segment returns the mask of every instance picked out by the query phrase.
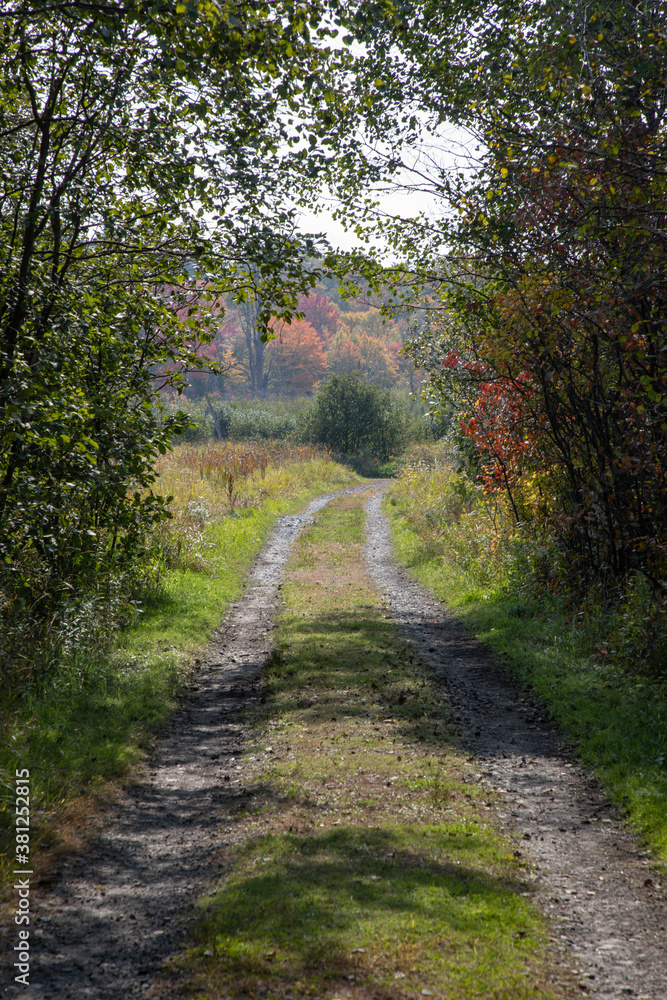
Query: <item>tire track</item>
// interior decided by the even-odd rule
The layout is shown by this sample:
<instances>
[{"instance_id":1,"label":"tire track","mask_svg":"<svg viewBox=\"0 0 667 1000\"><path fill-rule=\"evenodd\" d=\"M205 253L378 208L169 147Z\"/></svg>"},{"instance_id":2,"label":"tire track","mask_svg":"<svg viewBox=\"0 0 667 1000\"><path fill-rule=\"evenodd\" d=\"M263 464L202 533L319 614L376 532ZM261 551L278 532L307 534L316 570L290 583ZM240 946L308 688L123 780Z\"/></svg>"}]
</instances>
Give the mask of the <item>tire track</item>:
<instances>
[{"instance_id":1,"label":"tire track","mask_svg":"<svg viewBox=\"0 0 667 1000\"><path fill-rule=\"evenodd\" d=\"M505 792L509 813L503 816L508 828L522 838L523 851L538 867L537 898L551 920L555 946L572 962L583 994L605 1000L633 997L637 1000L667 1000L667 901L646 854L603 796L596 782L574 763L562 738L532 701L441 604L395 565L389 523L383 514L379 495L368 502L366 555L370 573L383 592L391 612L421 656L433 666L447 688L455 718L480 769L480 780Z\"/></svg>"},{"instance_id":2,"label":"tire track","mask_svg":"<svg viewBox=\"0 0 667 1000\"><path fill-rule=\"evenodd\" d=\"M33 889L31 928L31 984L28 989L15 985L9 956L4 995L21 1000L125 1000L133 996L151 995L151 984L163 961L181 945L195 898L208 885L215 870L214 856L219 836L234 841L234 807L245 795L239 764L245 734L240 711L259 698L261 672L271 647L272 621L285 562L300 531L332 498L373 488L374 484L326 494L310 502L301 515L279 518L267 544L252 568L243 596L229 608L193 684L189 698L175 716L140 779L124 792L100 834L83 856L69 858L49 884Z\"/></svg>"}]
</instances>

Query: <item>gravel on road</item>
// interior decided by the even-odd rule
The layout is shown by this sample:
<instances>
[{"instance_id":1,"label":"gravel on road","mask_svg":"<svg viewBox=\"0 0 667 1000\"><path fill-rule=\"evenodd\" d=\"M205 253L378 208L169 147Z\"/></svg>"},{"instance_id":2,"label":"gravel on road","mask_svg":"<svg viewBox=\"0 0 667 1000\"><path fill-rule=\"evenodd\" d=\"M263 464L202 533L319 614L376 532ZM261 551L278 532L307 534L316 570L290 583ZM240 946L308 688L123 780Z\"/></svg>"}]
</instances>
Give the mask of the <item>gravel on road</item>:
<instances>
[{"instance_id":1,"label":"gravel on road","mask_svg":"<svg viewBox=\"0 0 667 1000\"><path fill-rule=\"evenodd\" d=\"M521 838L521 850L537 867L537 899L550 920L556 947L568 955L583 994L605 1000L633 997L637 1000L667 1000L667 901L647 855L604 796L595 780L577 765L565 742L529 693L522 691L511 677L444 607L395 564L389 523L381 509L381 496L374 496L368 503L366 556L369 570L397 621L422 658L432 665L446 687L454 716L469 751L479 769L479 781L504 792L507 809L503 817L508 829Z\"/></svg>"},{"instance_id":2,"label":"gravel on road","mask_svg":"<svg viewBox=\"0 0 667 1000\"><path fill-rule=\"evenodd\" d=\"M70 857L48 882L35 888L31 929L31 987L16 987L10 967L3 995L21 1000L123 1000L136 996L156 997L154 982L166 959L182 947L195 900L215 878L217 845L243 835L235 826L235 806L245 793L242 753L245 734L240 711L261 696L261 675L272 645L272 624L286 558L299 532L333 497L378 486L374 484L322 497L310 503L301 516L281 518L250 576L243 598L232 605L193 681L190 694L142 772L117 801L85 855ZM535 863L537 899L551 921L555 946L577 974L583 994L603 1000L667 1000L667 900L645 853L590 776L577 765L564 741L535 702L435 598L418 586L393 560L390 528L376 495L368 503L366 562L393 615L419 654L440 676L480 781L503 792L506 806L501 816L512 836L521 838L521 852ZM172 994L160 993L161 1000L177 1000Z\"/></svg>"}]
</instances>

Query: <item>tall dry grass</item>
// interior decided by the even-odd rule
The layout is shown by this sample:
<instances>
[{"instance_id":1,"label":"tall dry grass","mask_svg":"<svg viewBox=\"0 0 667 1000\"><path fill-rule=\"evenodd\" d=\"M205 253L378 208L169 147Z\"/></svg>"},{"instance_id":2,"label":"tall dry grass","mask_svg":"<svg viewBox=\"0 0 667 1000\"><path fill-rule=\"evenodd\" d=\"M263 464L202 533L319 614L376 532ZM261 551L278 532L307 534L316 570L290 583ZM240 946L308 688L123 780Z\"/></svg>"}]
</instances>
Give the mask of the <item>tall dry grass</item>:
<instances>
[{"instance_id":1,"label":"tall dry grass","mask_svg":"<svg viewBox=\"0 0 667 1000\"><path fill-rule=\"evenodd\" d=\"M184 444L175 448L169 457L162 458L157 467L161 477L167 469L175 467L182 471L188 470L198 474L201 481L205 480L223 488L229 506L234 507L237 502L249 499L255 492L251 485L258 475L263 480L269 466L280 467L290 464L325 460L329 458L329 450L314 445L295 445L284 441L254 442L236 442L218 441L200 445Z\"/></svg>"},{"instance_id":2,"label":"tall dry grass","mask_svg":"<svg viewBox=\"0 0 667 1000\"><path fill-rule=\"evenodd\" d=\"M233 442L221 441L202 444L185 444L177 446L157 462L158 477L154 489L170 500L171 520L157 526L155 538L167 565L204 572L211 569L210 554L216 544L208 528L229 518L246 516L266 502L294 496L316 482L326 489L328 483L340 483L341 467L331 460L328 449L311 445L297 445L282 441L259 442Z\"/></svg>"},{"instance_id":3,"label":"tall dry grass","mask_svg":"<svg viewBox=\"0 0 667 1000\"><path fill-rule=\"evenodd\" d=\"M390 502L400 510L405 519L417 532L424 550L433 555L439 555L458 571L463 580L474 586L484 586L506 580L511 566L513 546L518 536L518 527L503 497L499 495L491 495L467 476L457 472L447 448L437 444L417 447L406 462L390 492Z\"/></svg>"}]
</instances>

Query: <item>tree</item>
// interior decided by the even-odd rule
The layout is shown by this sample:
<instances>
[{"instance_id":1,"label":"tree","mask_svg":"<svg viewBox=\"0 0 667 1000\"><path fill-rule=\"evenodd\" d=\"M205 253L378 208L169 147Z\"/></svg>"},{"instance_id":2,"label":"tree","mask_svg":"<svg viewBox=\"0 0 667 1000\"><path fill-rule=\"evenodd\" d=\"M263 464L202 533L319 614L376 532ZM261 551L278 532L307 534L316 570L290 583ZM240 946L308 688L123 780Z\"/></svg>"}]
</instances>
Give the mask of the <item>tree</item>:
<instances>
[{"instance_id":1,"label":"tree","mask_svg":"<svg viewBox=\"0 0 667 1000\"><path fill-rule=\"evenodd\" d=\"M365 335L381 341L390 342L395 339L396 335L395 323L375 308L371 308L361 311L347 311L343 320L351 333Z\"/></svg>"},{"instance_id":2,"label":"tree","mask_svg":"<svg viewBox=\"0 0 667 1000\"><path fill-rule=\"evenodd\" d=\"M245 351L244 358L247 375L247 382L251 398L266 399L268 395L269 381L271 375L270 366L266 364L267 329L262 321L263 310L261 302L253 296L248 296L238 307L238 314L245 344Z\"/></svg>"},{"instance_id":3,"label":"tree","mask_svg":"<svg viewBox=\"0 0 667 1000\"><path fill-rule=\"evenodd\" d=\"M504 488L516 502L527 481L539 483L531 513L549 527L554 565L561 567L561 584L580 593L596 584L611 601L638 577L652 590L656 608L665 608L667 571L666 386L667 331L664 221L667 191L667 20L662 6L614 0L608 3L501 2L492 6L475 1L458 4L408 3L398 11L359 3L350 22L365 46L351 84L355 94L341 101L336 138L344 171L342 197L361 224L383 225L386 238L415 280L415 298L425 283L441 291L434 318L409 347L417 363L430 372L433 395L454 400L488 487ZM372 186L380 178L431 192L443 202L443 212L409 219L383 218L372 202ZM469 135L467 156L456 162L440 138L452 122ZM353 118L362 116L368 145L354 144ZM379 273L371 260L366 267L371 280ZM532 507L515 503L521 519Z\"/></svg>"},{"instance_id":4,"label":"tree","mask_svg":"<svg viewBox=\"0 0 667 1000\"><path fill-rule=\"evenodd\" d=\"M490 150L487 174L470 194L461 234L485 261L485 282L458 295L457 314L467 313L468 342L485 373L485 384L501 385L519 404L531 441L529 467L550 477L552 502L542 506L566 561L568 586L584 591L597 581L611 595L638 573L648 581L658 601L662 603L667 551L667 481L665 474L667 298L663 264L666 247L659 220L664 217L667 167L663 97L667 63L666 20L621 4L586 11L573 5L551 28L550 44L567 42L565 53L549 70L540 53L522 62L534 90L532 119L522 118L514 81L508 89L514 117L488 123ZM502 426L503 407L495 407L485 422Z\"/></svg>"},{"instance_id":5,"label":"tree","mask_svg":"<svg viewBox=\"0 0 667 1000\"><path fill-rule=\"evenodd\" d=\"M400 431L388 391L364 382L357 372L339 375L331 374L318 392L314 406L312 429L313 439L345 455L351 455L366 449L382 460L388 458L399 444Z\"/></svg>"},{"instance_id":6,"label":"tree","mask_svg":"<svg viewBox=\"0 0 667 1000\"><path fill-rule=\"evenodd\" d=\"M299 304L299 310L316 331L325 348L337 330L340 314L339 308L326 296L320 292L316 292L300 299Z\"/></svg>"},{"instance_id":7,"label":"tree","mask_svg":"<svg viewBox=\"0 0 667 1000\"><path fill-rule=\"evenodd\" d=\"M274 383L276 391L282 395L307 395L312 393L325 376L328 370L327 359L317 332L307 321L294 321L288 325L281 322L274 324L273 329L278 338L269 345L269 355L276 372Z\"/></svg>"},{"instance_id":8,"label":"tree","mask_svg":"<svg viewBox=\"0 0 667 1000\"><path fill-rule=\"evenodd\" d=\"M363 333L349 332L345 324L341 323L338 331L330 343L327 358L331 370L337 373L359 372L365 379L381 386L387 387L395 383L397 375L395 362L387 345L381 341Z\"/></svg>"},{"instance_id":9,"label":"tree","mask_svg":"<svg viewBox=\"0 0 667 1000\"><path fill-rule=\"evenodd\" d=\"M267 312L286 315L305 285L281 297L280 287L315 250L312 241L291 239L289 264L266 252L265 234L291 230L280 193L301 153L290 153L299 133L287 106L303 99L303 79L322 62L310 33L322 20L316 6L234 4L234 9L190 2L106 4L75 0L67 4L13 0L0 15L0 233L0 547L5 641L21 629L56 636L66 600L123 572L132 554L142 551L150 524L167 514L160 499L152 494L153 462L185 420L160 414L157 392L165 383L179 391L189 366L201 367L192 340L207 341L218 319L207 315L206 301L231 292L241 299L258 270Z\"/></svg>"}]
</instances>

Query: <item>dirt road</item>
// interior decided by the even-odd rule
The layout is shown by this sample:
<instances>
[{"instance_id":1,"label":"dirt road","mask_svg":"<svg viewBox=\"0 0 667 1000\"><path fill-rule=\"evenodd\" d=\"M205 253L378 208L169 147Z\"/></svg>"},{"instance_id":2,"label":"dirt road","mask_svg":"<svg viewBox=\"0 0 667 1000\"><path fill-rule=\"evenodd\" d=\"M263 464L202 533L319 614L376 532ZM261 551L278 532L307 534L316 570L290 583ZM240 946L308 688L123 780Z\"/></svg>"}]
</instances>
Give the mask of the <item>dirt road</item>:
<instances>
[{"instance_id":1,"label":"dirt road","mask_svg":"<svg viewBox=\"0 0 667 1000\"><path fill-rule=\"evenodd\" d=\"M539 866L539 899L550 918L559 948L568 955L585 994L604 1000L634 997L638 1000L665 1000L667 996L667 903L646 854L626 829L592 778L577 766L563 741L528 694L522 692L445 608L394 565L389 526L380 509L379 496L368 504L367 557L371 574L385 594L393 613L423 658L430 662L446 686L458 724L479 767L479 780L506 793L506 825L522 835L525 854Z\"/></svg>"},{"instance_id":2,"label":"dirt road","mask_svg":"<svg viewBox=\"0 0 667 1000\"><path fill-rule=\"evenodd\" d=\"M284 566L292 544L304 526L338 492L310 501L302 515L280 518L265 549L252 570L242 600L231 606L200 668L189 699L175 717L141 780L132 785L85 856L72 858L54 876L51 885L37 888L34 895L35 916L31 937L33 952L30 989L14 987L12 971L5 966L5 995L30 1000L119 1000L144 995L162 962L180 944L191 905L212 875L211 859L220 822L219 814L244 792L238 776L243 737L239 708L255 699L262 668L270 649L272 621Z\"/></svg>"},{"instance_id":3,"label":"dirt road","mask_svg":"<svg viewBox=\"0 0 667 1000\"><path fill-rule=\"evenodd\" d=\"M141 779L130 788L85 856L71 859L37 895L33 935L32 985L28 991L7 985L4 995L39 1000L156 996L152 982L162 963L182 942L192 903L215 875L214 853L223 815L235 816L234 803L244 794L242 756L244 733L238 709L258 697L262 667L271 647L272 620L288 550L306 522L332 498L324 497L309 504L302 516L282 518L250 577L244 598L231 608L208 653L186 705L178 713ZM368 568L386 597L388 607L419 652L442 677L465 741L479 768L479 780L506 793L505 823L523 836L524 851L539 865L539 897L552 922L558 947L577 972L582 992L606 1000L627 996L655 1000L667 998L666 902L645 856L591 781L574 763L562 741L531 703L449 614L393 564L388 526L376 495L368 504ZM228 818L225 837L234 842L234 818Z\"/></svg>"}]
</instances>

